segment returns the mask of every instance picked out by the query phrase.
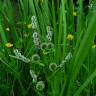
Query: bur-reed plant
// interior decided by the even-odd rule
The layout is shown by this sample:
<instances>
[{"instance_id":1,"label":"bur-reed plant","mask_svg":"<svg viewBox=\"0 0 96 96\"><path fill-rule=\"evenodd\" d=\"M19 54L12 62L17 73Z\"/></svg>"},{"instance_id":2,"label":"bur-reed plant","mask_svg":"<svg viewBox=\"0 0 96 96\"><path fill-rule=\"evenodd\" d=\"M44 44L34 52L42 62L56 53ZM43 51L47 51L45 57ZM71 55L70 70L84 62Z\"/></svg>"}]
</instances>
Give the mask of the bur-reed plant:
<instances>
[{"instance_id":1,"label":"bur-reed plant","mask_svg":"<svg viewBox=\"0 0 96 96\"><path fill-rule=\"evenodd\" d=\"M96 0L87 0L89 1L81 0L38 0L0 0L0 96L95 96L96 94L96 64L95 60L96 56ZM86 1L88 3L86 6Z\"/></svg>"}]
</instances>

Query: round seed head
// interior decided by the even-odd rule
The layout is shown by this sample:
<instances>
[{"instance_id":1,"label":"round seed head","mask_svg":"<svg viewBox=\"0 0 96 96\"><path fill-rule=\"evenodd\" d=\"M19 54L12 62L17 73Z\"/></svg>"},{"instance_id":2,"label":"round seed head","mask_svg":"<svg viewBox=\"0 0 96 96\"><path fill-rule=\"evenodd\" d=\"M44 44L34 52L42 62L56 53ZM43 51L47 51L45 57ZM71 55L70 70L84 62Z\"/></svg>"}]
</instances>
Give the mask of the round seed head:
<instances>
[{"instance_id":1,"label":"round seed head","mask_svg":"<svg viewBox=\"0 0 96 96\"><path fill-rule=\"evenodd\" d=\"M55 63L51 63L49 66L50 71L52 71L56 70L57 66L57 64Z\"/></svg>"},{"instance_id":2,"label":"round seed head","mask_svg":"<svg viewBox=\"0 0 96 96\"><path fill-rule=\"evenodd\" d=\"M34 54L32 57L32 61L39 62L40 60L40 56L38 54Z\"/></svg>"},{"instance_id":3,"label":"round seed head","mask_svg":"<svg viewBox=\"0 0 96 96\"><path fill-rule=\"evenodd\" d=\"M45 87L45 85L43 81L39 81L38 83L37 81L36 88L37 90L42 91Z\"/></svg>"},{"instance_id":4,"label":"round seed head","mask_svg":"<svg viewBox=\"0 0 96 96\"><path fill-rule=\"evenodd\" d=\"M41 47L41 50L43 50L47 49L47 43L42 43L40 47Z\"/></svg>"},{"instance_id":5,"label":"round seed head","mask_svg":"<svg viewBox=\"0 0 96 96\"><path fill-rule=\"evenodd\" d=\"M48 43L47 46L48 51L49 50L54 49L54 44L52 43Z\"/></svg>"}]
</instances>

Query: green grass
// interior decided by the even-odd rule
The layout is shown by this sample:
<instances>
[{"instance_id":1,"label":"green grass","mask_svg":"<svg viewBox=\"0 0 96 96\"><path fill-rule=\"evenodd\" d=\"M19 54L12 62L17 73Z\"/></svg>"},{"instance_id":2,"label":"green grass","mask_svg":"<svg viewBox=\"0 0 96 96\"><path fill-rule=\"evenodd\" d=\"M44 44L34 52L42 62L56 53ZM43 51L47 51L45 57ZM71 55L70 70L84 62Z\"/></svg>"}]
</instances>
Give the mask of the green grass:
<instances>
[{"instance_id":1,"label":"green grass","mask_svg":"<svg viewBox=\"0 0 96 96\"><path fill-rule=\"evenodd\" d=\"M96 64L95 60L96 56L96 0L90 0L91 3L86 5L84 0L77 0L77 7L74 1L72 0L19 0L15 1L9 0L0 0L0 96L96 96ZM36 21L32 21L33 16L35 16ZM38 26L35 28L33 28L35 23ZM10 44L8 45L8 43L14 44L10 48ZM77 12L76 16L73 15L74 12ZM32 27L28 28L29 24ZM6 30L7 27L11 30ZM34 37L34 32L36 33ZM69 36L71 33L71 37ZM69 39L73 37L73 39ZM34 23L31 22L36 22L33 24ZM45 44L45 46L42 45ZM38 85L41 84L41 86Z\"/></svg>"}]
</instances>

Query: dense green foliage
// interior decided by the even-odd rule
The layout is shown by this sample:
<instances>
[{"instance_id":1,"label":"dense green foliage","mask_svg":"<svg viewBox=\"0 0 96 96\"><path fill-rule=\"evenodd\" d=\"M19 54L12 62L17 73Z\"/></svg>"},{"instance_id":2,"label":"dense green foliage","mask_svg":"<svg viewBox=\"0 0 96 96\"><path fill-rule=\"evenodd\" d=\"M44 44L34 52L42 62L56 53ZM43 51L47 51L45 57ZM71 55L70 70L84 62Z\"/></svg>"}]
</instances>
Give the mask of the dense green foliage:
<instances>
[{"instance_id":1,"label":"dense green foliage","mask_svg":"<svg viewBox=\"0 0 96 96\"><path fill-rule=\"evenodd\" d=\"M96 57L96 40L94 40L96 35L96 0L89 0L87 5L85 4L85 0L75 0L73 3L73 0L16 0L18 1L12 0L0 0L0 96L95 96L96 94L96 61L95 63Z\"/></svg>"}]
</instances>

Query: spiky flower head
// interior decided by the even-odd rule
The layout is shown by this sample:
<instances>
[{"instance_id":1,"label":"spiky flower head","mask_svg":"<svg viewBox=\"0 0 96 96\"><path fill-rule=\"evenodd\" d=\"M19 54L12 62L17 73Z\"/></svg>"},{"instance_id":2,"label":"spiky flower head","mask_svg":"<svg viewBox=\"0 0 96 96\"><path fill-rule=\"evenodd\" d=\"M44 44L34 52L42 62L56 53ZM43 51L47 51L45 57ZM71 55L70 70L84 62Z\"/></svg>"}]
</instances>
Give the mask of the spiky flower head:
<instances>
[{"instance_id":1,"label":"spiky flower head","mask_svg":"<svg viewBox=\"0 0 96 96\"><path fill-rule=\"evenodd\" d=\"M39 62L40 60L40 56L38 54L34 54L32 57L32 61Z\"/></svg>"},{"instance_id":2,"label":"spiky flower head","mask_svg":"<svg viewBox=\"0 0 96 96\"><path fill-rule=\"evenodd\" d=\"M50 71L55 71L57 68L57 64L55 63L51 63L49 66Z\"/></svg>"},{"instance_id":3,"label":"spiky flower head","mask_svg":"<svg viewBox=\"0 0 96 96\"><path fill-rule=\"evenodd\" d=\"M42 51L43 50L46 50L47 48L47 43L43 42L45 43L42 43L40 47Z\"/></svg>"},{"instance_id":4,"label":"spiky flower head","mask_svg":"<svg viewBox=\"0 0 96 96\"><path fill-rule=\"evenodd\" d=\"M31 61L29 60L31 59L27 58L18 51L18 49L13 49L14 55L15 53L16 58L26 63L29 63Z\"/></svg>"},{"instance_id":5,"label":"spiky flower head","mask_svg":"<svg viewBox=\"0 0 96 96\"><path fill-rule=\"evenodd\" d=\"M54 44L50 42L47 44L47 49L50 50L54 49Z\"/></svg>"},{"instance_id":6,"label":"spiky flower head","mask_svg":"<svg viewBox=\"0 0 96 96\"><path fill-rule=\"evenodd\" d=\"M31 18L32 24L32 29L37 29L37 17L36 16L32 16Z\"/></svg>"},{"instance_id":7,"label":"spiky flower head","mask_svg":"<svg viewBox=\"0 0 96 96\"><path fill-rule=\"evenodd\" d=\"M49 40L47 41L50 41L52 40L52 36L53 34L51 26L47 26L46 28L47 32L47 36L45 37Z\"/></svg>"},{"instance_id":8,"label":"spiky flower head","mask_svg":"<svg viewBox=\"0 0 96 96\"><path fill-rule=\"evenodd\" d=\"M42 91L45 87L45 85L43 81L39 81L38 83L37 81L36 88L37 90Z\"/></svg>"}]
</instances>

